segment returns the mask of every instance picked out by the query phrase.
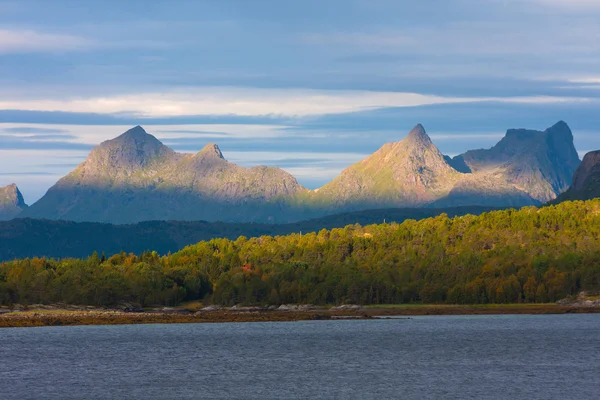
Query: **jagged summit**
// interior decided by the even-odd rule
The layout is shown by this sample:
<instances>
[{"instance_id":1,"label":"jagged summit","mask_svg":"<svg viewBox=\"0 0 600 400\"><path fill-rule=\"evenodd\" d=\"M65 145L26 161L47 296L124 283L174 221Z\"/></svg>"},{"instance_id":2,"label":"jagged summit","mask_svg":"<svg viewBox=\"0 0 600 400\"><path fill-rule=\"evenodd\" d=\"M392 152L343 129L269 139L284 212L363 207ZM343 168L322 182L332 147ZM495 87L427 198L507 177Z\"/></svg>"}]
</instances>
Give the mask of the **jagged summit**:
<instances>
[{"instance_id":1,"label":"jagged summit","mask_svg":"<svg viewBox=\"0 0 600 400\"><path fill-rule=\"evenodd\" d=\"M113 143L133 145L140 147L148 146L159 147L163 145L156 137L149 133L141 126L137 125L115 138L107 141L103 143Z\"/></svg>"},{"instance_id":2,"label":"jagged summit","mask_svg":"<svg viewBox=\"0 0 600 400\"><path fill-rule=\"evenodd\" d=\"M501 140L500 144L515 140L524 141L556 140L569 141L573 141L573 135L571 130L567 123L561 120L552 126L543 131L520 128L521 129L511 129L507 130L505 137Z\"/></svg>"},{"instance_id":3,"label":"jagged summit","mask_svg":"<svg viewBox=\"0 0 600 400\"><path fill-rule=\"evenodd\" d=\"M137 144L138 146L150 143L151 144L157 146L163 144L156 137L148 133L145 129L138 125L128 130L122 134L113 139L109 140L103 143L120 143Z\"/></svg>"},{"instance_id":4,"label":"jagged summit","mask_svg":"<svg viewBox=\"0 0 600 400\"><path fill-rule=\"evenodd\" d=\"M106 141L92 150L86 160L49 190L46 195L32 206L24 217L120 223L129 223L147 220L200 220L281 222L289 219L286 201L299 192L306 191L290 174L278 168L245 168L226 161L217 145L213 143L208 144L196 155L178 153L166 146L138 125L114 139Z\"/></svg>"},{"instance_id":5,"label":"jagged summit","mask_svg":"<svg viewBox=\"0 0 600 400\"><path fill-rule=\"evenodd\" d=\"M302 187L292 175L276 167L241 167L227 161L216 144L210 142L196 154L180 154L166 146L138 125L121 135L94 148L86 160L49 190L45 196L19 216L25 217L120 223L129 223L147 220L195 220L249 222L291 222L345 211L387 207L502 206L518 207L548 202L569 187L579 159L574 147L572 133L564 120L543 131L510 129L502 140L491 149L470 151L451 159L443 155L431 140L422 125L418 124L400 141L385 144L373 154L344 170L339 176L318 190L310 191Z\"/></svg>"},{"instance_id":6,"label":"jagged summit","mask_svg":"<svg viewBox=\"0 0 600 400\"><path fill-rule=\"evenodd\" d=\"M4 220L13 218L17 215L23 210L27 208L22 195L16 184L13 183L9 185L4 187L0 187L0 220Z\"/></svg>"},{"instance_id":7,"label":"jagged summit","mask_svg":"<svg viewBox=\"0 0 600 400\"><path fill-rule=\"evenodd\" d=\"M421 124L417 124L408 134L406 139L412 142L427 145L433 144L430 138L427 134L424 128Z\"/></svg>"},{"instance_id":8,"label":"jagged summit","mask_svg":"<svg viewBox=\"0 0 600 400\"><path fill-rule=\"evenodd\" d=\"M220 159L224 159L224 157L218 145L213 143L207 143L209 144L205 145L203 149L199 152L196 154L198 155L206 157L215 157Z\"/></svg>"},{"instance_id":9,"label":"jagged summit","mask_svg":"<svg viewBox=\"0 0 600 400\"><path fill-rule=\"evenodd\" d=\"M572 133L565 121L561 121L544 131L524 129L509 129L501 141L490 149L472 150L453 158L452 165L465 165L474 173L484 173L501 177L505 181L516 186L529 194L535 201L543 203L553 200L570 186L573 174L580 162L577 152L574 146Z\"/></svg>"},{"instance_id":10,"label":"jagged summit","mask_svg":"<svg viewBox=\"0 0 600 400\"><path fill-rule=\"evenodd\" d=\"M144 130L144 128L139 125L136 126L128 130L119 136L117 137L120 138L130 138L128 137L135 138L142 138L149 134Z\"/></svg>"},{"instance_id":11,"label":"jagged summit","mask_svg":"<svg viewBox=\"0 0 600 400\"><path fill-rule=\"evenodd\" d=\"M434 145L420 123L401 141L386 144L373 154L343 171L341 175L319 190L317 195L328 200L332 200L332 204L347 203L368 203L371 207L388 206L414 206L420 204L426 204L450 192L453 183L462 175L447 163L439 149Z\"/></svg>"},{"instance_id":12,"label":"jagged summit","mask_svg":"<svg viewBox=\"0 0 600 400\"><path fill-rule=\"evenodd\" d=\"M12 183L0 189L0 204L9 204L20 207L25 205L24 199L20 191L15 183Z\"/></svg>"},{"instance_id":13,"label":"jagged summit","mask_svg":"<svg viewBox=\"0 0 600 400\"><path fill-rule=\"evenodd\" d=\"M115 138L104 142L92 149L85 162L80 167L89 175L96 175L113 168L117 174L131 174L140 169L157 162L161 162L165 159L173 158L177 157L175 152L163 144L154 136L148 133L140 126L136 126Z\"/></svg>"},{"instance_id":14,"label":"jagged summit","mask_svg":"<svg viewBox=\"0 0 600 400\"><path fill-rule=\"evenodd\" d=\"M548 131L557 132L568 133L568 134L572 135L572 133L570 128L566 122L562 120L560 120L555 124L551 127L546 130Z\"/></svg>"}]
</instances>

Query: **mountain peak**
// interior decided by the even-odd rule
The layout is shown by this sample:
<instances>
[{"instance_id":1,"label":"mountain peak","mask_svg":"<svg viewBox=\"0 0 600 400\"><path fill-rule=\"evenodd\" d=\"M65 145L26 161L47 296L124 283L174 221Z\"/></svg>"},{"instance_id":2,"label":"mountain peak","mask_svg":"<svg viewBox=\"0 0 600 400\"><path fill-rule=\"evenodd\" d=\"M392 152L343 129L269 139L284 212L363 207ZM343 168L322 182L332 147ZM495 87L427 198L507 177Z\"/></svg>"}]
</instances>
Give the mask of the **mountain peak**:
<instances>
[{"instance_id":1,"label":"mountain peak","mask_svg":"<svg viewBox=\"0 0 600 400\"><path fill-rule=\"evenodd\" d=\"M568 125L565 121L561 120L548 129L551 130L559 130L557 129L564 130L570 130L569 126Z\"/></svg>"},{"instance_id":2,"label":"mountain peak","mask_svg":"<svg viewBox=\"0 0 600 400\"><path fill-rule=\"evenodd\" d=\"M544 203L552 200L570 186L573 175L580 162L578 155L573 143L573 136L569 127L564 121L560 121L553 126L543 131L527 129L509 129L503 139L490 149L475 150L469 151L459 156L473 172L502 173L507 182L521 188L526 188L527 193L535 200Z\"/></svg>"},{"instance_id":3,"label":"mountain peak","mask_svg":"<svg viewBox=\"0 0 600 400\"><path fill-rule=\"evenodd\" d=\"M132 128L115 138L104 142L94 148L89 155L86 161L87 168L100 172L104 171L108 174L111 168L132 172L138 168L142 168L160 158L172 156L176 153L164 145L155 137L145 131L142 127L138 125Z\"/></svg>"},{"instance_id":4,"label":"mountain peak","mask_svg":"<svg viewBox=\"0 0 600 400\"><path fill-rule=\"evenodd\" d=\"M421 124L417 124L409 133L407 137L408 139L419 142L420 143L426 144L430 144L432 143L430 138L427 134L424 128Z\"/></svg>"},{"instance_id":5,"label":"mountain peak","mask_svg":"<svg viewBox=\"0 0 600 400\"><path fill-rule=\"evenodd\" d=\"M5 220L13 218L19 214L20 212L28 207L25 203L23 197L16 184L13 183L5 187L0 187L0 220Z\"/></svg>"},{"instance_id":6,"label":"mountain peak","mask_svg":"<svg viewBox=\"0 0 600 400\"><path fill-rule=\"evenodd\" d=\"M2 204L20 207L25 206L24 198L21 193L16 184L12 183L7 186L0 188L0 204Z\"/></svg>"},{"instance_id":7,"label":"mountain peak","mask_svg":"<svg viewBox=\"0 0 600 400\"><path fill-rule=\"evenodd\" d=\"M209 157L213 157L221 159L224 159L223 155L218 145L214 143L209 143L197 154L199 155Z\"/></svg>"},{"instance_id":8,"label":"mountain peak","mask_svg":"<svg viewBox=\"0 0 600 400\"><path fill-rule=\"evenodd\" d=\"M545 131L546 135L551 137L549 138L557 143L555 144L561 145L565 144L564 142L573 142L573 135L571 130L567 123L561 120L557 123Z\"/></svg>"},{"instance_id":9,"label":"mountain peak","mask_svg":"<svg viewBox=\"0 0 600 400\"><path fill-rule=\"evenodd\" d=\"M136 125L138 126L133 127L114 139L112 140L127 142L133 141L138 142L159 141L154 136L148 133L140 125Z\"/></svg>"}]
</instances>

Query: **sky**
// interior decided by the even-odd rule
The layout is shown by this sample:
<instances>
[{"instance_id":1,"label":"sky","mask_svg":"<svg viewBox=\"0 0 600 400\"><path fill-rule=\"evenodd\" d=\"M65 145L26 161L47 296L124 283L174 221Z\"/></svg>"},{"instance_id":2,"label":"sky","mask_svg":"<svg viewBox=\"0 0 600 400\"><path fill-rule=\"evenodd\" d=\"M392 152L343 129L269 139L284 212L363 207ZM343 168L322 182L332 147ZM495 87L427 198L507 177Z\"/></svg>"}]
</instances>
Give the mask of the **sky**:
<instances>
[{"instance_id":1,"label":"sky","mask_svg":"<svg viewBox=\"0 0 600 400\"><path fill-rule=\"evenodd\" d=\"M492 147L509 128L545 129L562 119L572 128L580 155L600 147L600 0L305 0L298 2L273 0L209 1L193 0L57 1L0 0L0 186L16 182L29 205L41 197L55 182L82 162L92 147L138 124L177 151L195 153L211 141L218 144L227 160L244 166L277 165L294 175L304 186L316 189L387 142L402 140L411 128L420 122L444 154L455 155L470 149Z\"/></svg>"}]
</instances>

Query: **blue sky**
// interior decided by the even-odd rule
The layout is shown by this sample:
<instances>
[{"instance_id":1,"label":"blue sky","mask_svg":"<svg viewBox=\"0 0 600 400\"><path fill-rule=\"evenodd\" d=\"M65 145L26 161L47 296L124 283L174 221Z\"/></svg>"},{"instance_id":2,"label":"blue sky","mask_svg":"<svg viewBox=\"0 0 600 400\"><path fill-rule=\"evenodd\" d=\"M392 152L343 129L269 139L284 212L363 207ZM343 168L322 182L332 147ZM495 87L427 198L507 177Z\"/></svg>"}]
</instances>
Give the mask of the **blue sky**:
<instances>
[{"instance_id":1,"label":"blue sky","mask_svg":"<svg viewBox=\"0 0 600 400\"><path fill-rule=\"evenodd\" d=\"M600 148L600 0L458 0L228 1L58 1L2 1L0 8L0 186L16 181L29 204L38 199L56 180L74 168L94 145L138 124L178 151L197 152L208 142L218 142L226 158L241 165L278 165L292 173L306 186L315 189L386 142L401 140L414 125L421 122L443 153L454 155L473 148L491 147L510 128L544 129L563 119L571 126L579 153Z\"/></svg>"}]
</instances>

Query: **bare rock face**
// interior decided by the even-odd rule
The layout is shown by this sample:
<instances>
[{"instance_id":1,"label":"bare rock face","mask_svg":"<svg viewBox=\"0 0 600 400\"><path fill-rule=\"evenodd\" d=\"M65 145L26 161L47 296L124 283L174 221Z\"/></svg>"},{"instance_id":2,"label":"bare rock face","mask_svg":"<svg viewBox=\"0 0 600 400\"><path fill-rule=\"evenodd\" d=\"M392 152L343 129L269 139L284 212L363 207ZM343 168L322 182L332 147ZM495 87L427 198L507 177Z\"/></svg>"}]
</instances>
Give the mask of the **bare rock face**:
<instances>
[{"instance_id":1,"label":"bare rock face","mask_svg":"<svg viewBox=\"0 0 600 400\"><path fill-rule=\"evenodd\" d=\"M22 211L28 207L25 203L23 197L16 184L12 184L5 187L0 187L0 220L9 220L19 215Z\"/></svg>"},{"instance_id":2,"label":"bare rock face","mask_svg":"<svg viewBox=\"0 0 600 400\"><path fill-rule=\"evenodd\" d=\"M138 126L113 139L105 142L93 149L86 160L49 190L46 195L31 207L24 216L39 218L118 223L131 223L147 220L199 220L286 222L290 216L287 208L288 200L299 192L306 191L291 175L278 168L260 167L244 168L226 161L218 146L214 144L207 145L197 154L178 154Z\"/></svg>"},{"instance_id":3,"label":"bare rock face","mask_svg":"<svg viewBox=\"0 0 600 400\"><path fill-rule=\"evenodd\" d=\"M581 164L574 174L573 182L569 190L559 197L557 201L574 200L586 200L600 197L600 150L590 152L585 155Z\"/></svg>"},{"instance_id":4,"label":"bare rock face","mask_svg":"<svg viewBox=\"0 0 600 400\"><path fill-rule=\"evenodd\" d=\"M536 204L544 203L552 200L569 188L573 174L580 163L578 155L573 143L573 136L571 130L565 122L561 121L544 131L517 129L508 130L505 137L493 148L485 150L472 150L456 157L451 161L454 166L466 166L472 173L485 174L492 178L497 178L519 189L531 197Z\"/></svg>"}]
</instances>

